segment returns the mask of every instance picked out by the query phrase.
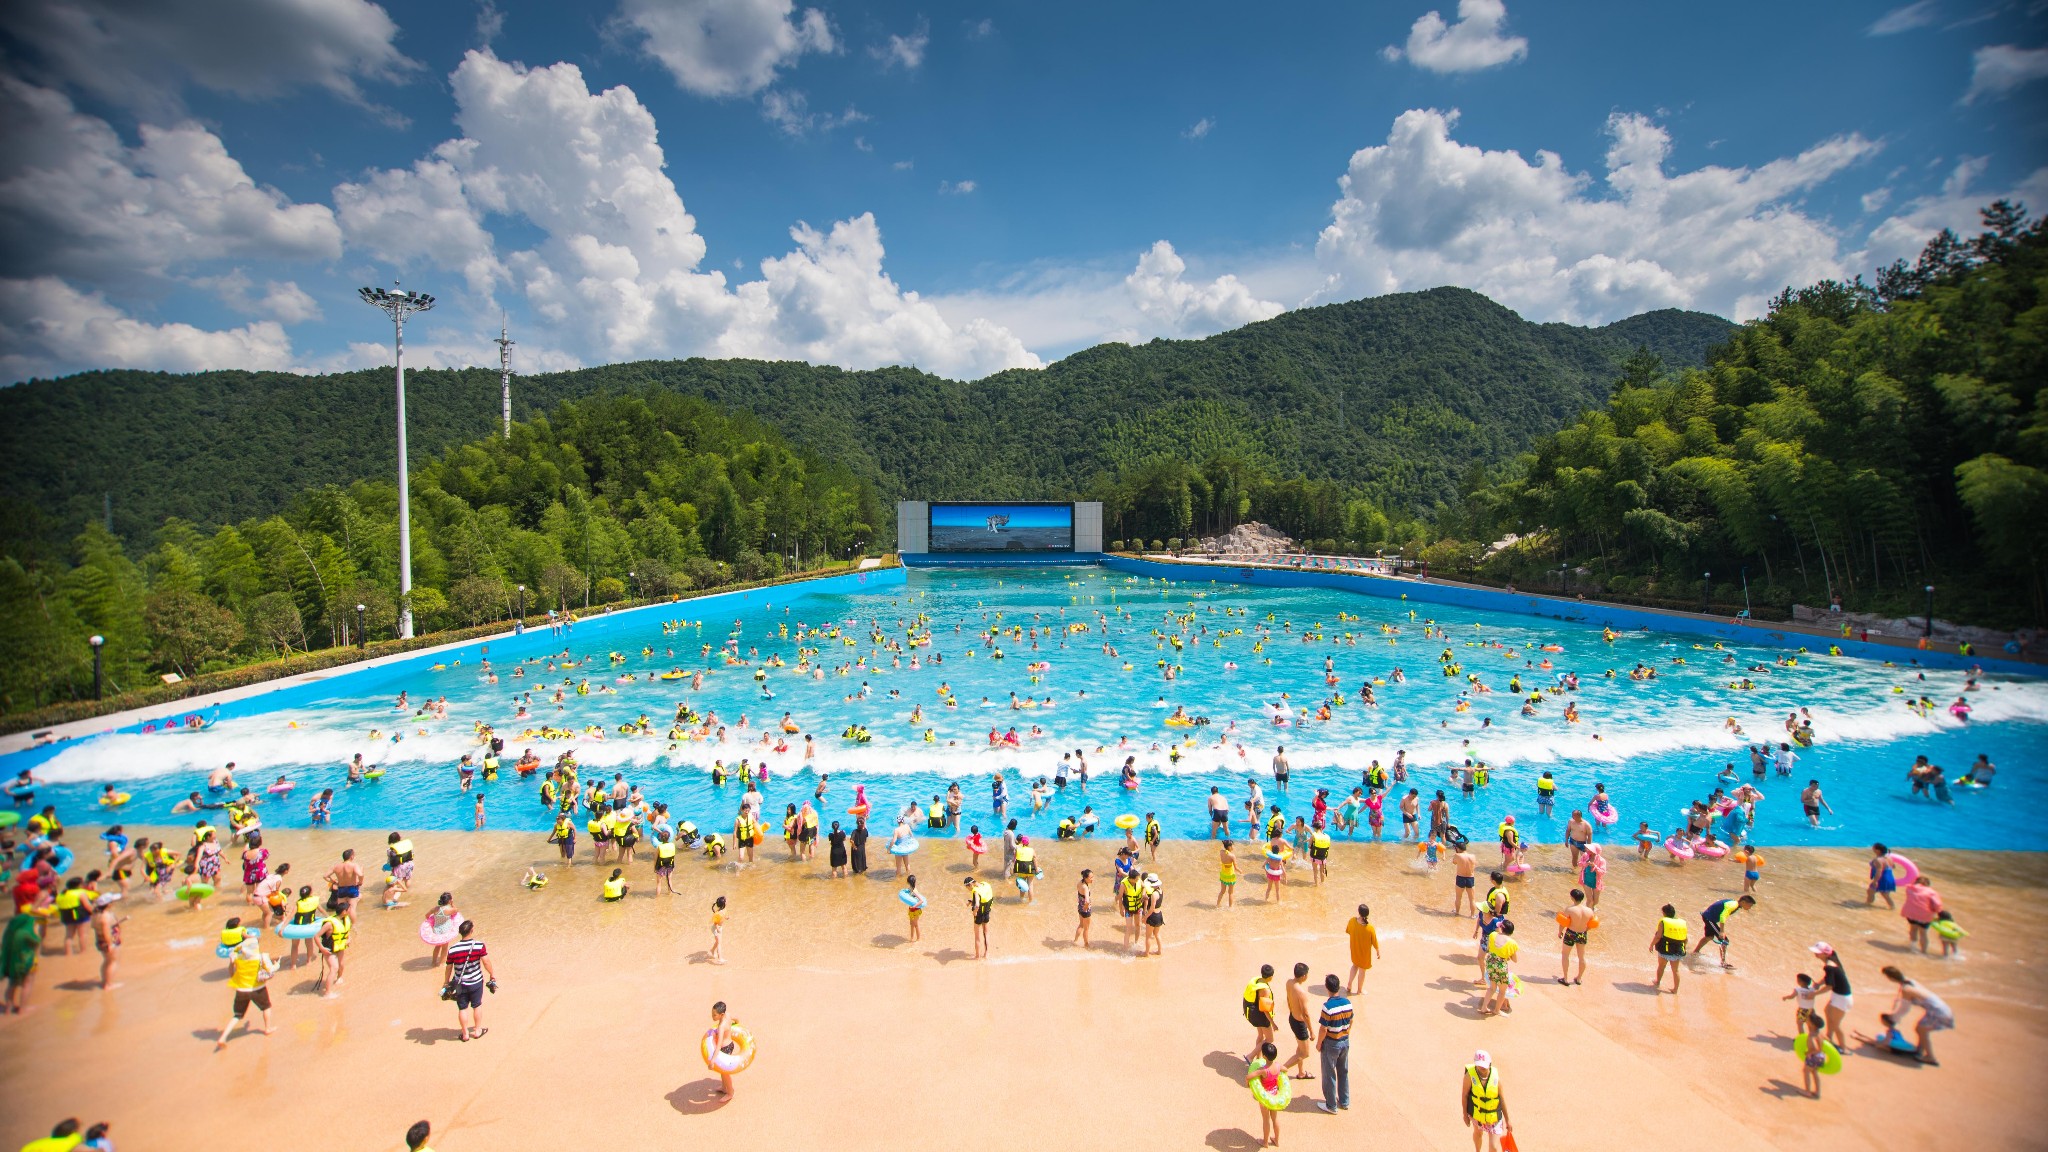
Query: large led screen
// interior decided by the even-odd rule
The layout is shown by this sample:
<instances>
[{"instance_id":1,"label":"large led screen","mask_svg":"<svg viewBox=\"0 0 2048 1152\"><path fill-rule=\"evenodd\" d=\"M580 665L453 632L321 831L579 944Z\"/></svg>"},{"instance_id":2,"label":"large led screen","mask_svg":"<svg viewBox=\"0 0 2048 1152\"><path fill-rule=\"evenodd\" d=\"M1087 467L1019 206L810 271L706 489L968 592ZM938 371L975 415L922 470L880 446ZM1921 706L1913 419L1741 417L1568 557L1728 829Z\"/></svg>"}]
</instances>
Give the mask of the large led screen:
<instances>
[{"instance_id":1,"label":"large led screen","mask_svg":"<svg viewBox=\"0 0 2048 1152\"><path fill-rule=\"evenodd\" d=\"M1071 504L932 504L929 510L929 548L931 552L1033 552L1073 550L1073 513Z\"/></svg>"}]
</instances>

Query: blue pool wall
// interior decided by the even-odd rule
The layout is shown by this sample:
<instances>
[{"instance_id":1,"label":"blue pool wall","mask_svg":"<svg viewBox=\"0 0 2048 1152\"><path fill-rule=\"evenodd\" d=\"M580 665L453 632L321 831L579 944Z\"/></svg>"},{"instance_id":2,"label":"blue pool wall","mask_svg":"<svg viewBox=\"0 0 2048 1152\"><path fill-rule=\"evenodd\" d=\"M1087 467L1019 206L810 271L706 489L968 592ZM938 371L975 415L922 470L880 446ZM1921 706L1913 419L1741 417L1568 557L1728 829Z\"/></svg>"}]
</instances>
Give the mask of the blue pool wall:
<instances>
[{"instance_id":1,"label":"blue pool wall","mask_svg":"<svg viewBox=\"0 0 2048 1152\"><path fill-rule=\"evenodd\" d=\"M900 559L907 567L948 567L952 568L1069 566L1102 565L1108 558L1106 554L1095 552L1074 552L1070 553L1033 553L984 555L962 554L904 554Z\"/></svg>"},{"instance_id":2,"label":"blue pool wall","mask_svg":"<svg viewBox=\"0 0 2048 1152\"><path fill-rule=\"evenodd\" d=\"M337 669L320 678L250 695L214 706L182 700L156 708L142 721L0 756L0 772L8 776L32 768L60 752L99 735L140 732L145 725L196 713L223 719L273 712L299 704L334 698L342 680L363 672L426 671L436 664L473 661L487 645L493 658L505 663L554 652L565 643L542 626L514 636L511 632ZM905 584L908 575L902 567L886 567L641 606L578 618L571 638L580 647L639 621L648 612L664 619L679 615L705 621L705 636L718 643L724 635L718 613L796 601L811 595L850 594Z\"/></svg>"},{"instance_id":3,"label":"blue pool wall","mask_svg":"<svg viewBox=\"0 0 2048 1152\"><path fill-rule=\"evenodd\" d=\"M1626 631L1646 629L1744 644L1824 652L1833 643L1847 656L1934 669L1965 670L1979 666L1987 672L2029 678L2043 677L2044 668L2023 662L1929 650L1905 649L1886 645L1782 631L1765 624L1737 624L1712 619L1469 586L1443 584L1335 571L1170 563L1107 554L1101 561L1104 567L1125 573L1192 583L1203 580L1274 587L1340 589L1378 597L1549 618L1572 624Z\"/></svg>"}]
</instances>

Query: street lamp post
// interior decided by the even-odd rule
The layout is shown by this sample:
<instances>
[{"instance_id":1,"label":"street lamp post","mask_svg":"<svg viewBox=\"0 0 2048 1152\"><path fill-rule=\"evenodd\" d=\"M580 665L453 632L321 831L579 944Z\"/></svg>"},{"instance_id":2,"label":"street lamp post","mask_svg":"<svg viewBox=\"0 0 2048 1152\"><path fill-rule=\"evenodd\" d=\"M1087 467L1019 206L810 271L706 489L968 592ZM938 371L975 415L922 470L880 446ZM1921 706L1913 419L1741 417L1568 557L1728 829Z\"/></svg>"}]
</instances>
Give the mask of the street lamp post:
<instances>
[{"instance_id":1,"label":"street lamp post","mask_svg":"<svg viewBox=\"0 0 2048 1152\"><path fill-rule=\"evenodd\" d=\"M406 318L433 307L434 297L423 293L366 287L359 290L361 299L387 314L394 322L394 364L397 414L398 508L401 560L400 571L399 636L408 640L414 636L410 595L412 584L409 513L409 478L406 437L405 379L403 361L403 335Z\"/></svg>"},{"instance_id":2,"label":"street lamp post","mask_svg":"<svg viewBox=\"0 0 2048 1152\"><path fill-rule=\"evenodd\" d=\"M93 660L93 697L95 701L102 699L103 687L103 671L102 654L105 641L103 636L96 634L89 637L89 644L92 650Z\"/></svg>"},{"instance_id":3,"label":"street lamp post","mask_svg":"<svg viewBox=\"0 0 2048 1152\"><path fill-rule=\"evenodd\" d=\"M636 603L639 597L636 572L630 569L628 573L629 581L629 588L633 601Z\"/></svg>"},{"instance_id":4,"label":"street lamp post","mask_svg":"<svg viewBox=\"0 0 2048 1152\"><path fill-rule=\"evenodd\" d=\"M365 624L366 605L359 602L356 606L357 637L359 649L366 649L367 639Z\"/></svg>"},{"instance_id":5,"label":"street lamp post","mask_svg":"<svg viewBox=\"0 0 2048 1152\"><path fill-rule=\"evenodd\" d=\"M1933 597L1935 589L1931 583L1924 587L1926 598L1926 611L1923 632L1923 638L1931 638L1934 615L1934 602Z\"/></svg>"},{"instance_id":6,"label":"street lamp post","mask_svg":"<svg viewBox=\"0 0 2048 1152\"><path fill-rule=\"evenodd\" d=\"M523 584L517 584L515 617L523 631L524 609L524 593L527 587Z\"/></svg>"},{"instance_id":7,"label":"street lamp post","mask_svg":"<svg viewBox=\"0 0 2048 1152\"><path fill-rule=\"evenodd\" d=\"M1706 616L1709 612L1709 606L1711 582L1711 572L1706 570L1703 574L1702 598L1700 613Z\"/></svg>"}]
</instances>

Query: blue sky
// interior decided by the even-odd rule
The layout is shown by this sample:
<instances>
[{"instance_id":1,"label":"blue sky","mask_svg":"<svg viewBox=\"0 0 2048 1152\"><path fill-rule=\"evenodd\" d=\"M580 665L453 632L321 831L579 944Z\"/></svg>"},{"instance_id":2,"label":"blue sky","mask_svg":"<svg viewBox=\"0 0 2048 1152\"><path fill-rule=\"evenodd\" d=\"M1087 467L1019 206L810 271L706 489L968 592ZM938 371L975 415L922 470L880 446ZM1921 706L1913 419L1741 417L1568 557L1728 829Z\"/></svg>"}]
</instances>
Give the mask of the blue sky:
<instances>
[{"instance_id":1,"label":"blue sky","mask_svg":"<svg viewBox=\"0 0 2048 1152\"><path fill-rule=\"evenodd\" d=\"M1204 335L1309 304L1455 283L1486 292L1532 319L1600 323L1664 305L1749 317L1779 288L1909 257L1940 226L1970 227L1976 206L2002 195L2048 210L2048 3L1609 5L1483 0L1270 5L803 4L782 0L606 0L589 6L449 3L388 9L360 0L25 0L9 7L0 133L0 375L9 380L98 366L342 368L387 362L388 331L352 290L396 277L441 299L407 334L415 363L495 363L496 318L508 314L522 369L698 354L803 359L858 367L907 362L961 378L1050 360L1095 342Z\"/></svg>"}]
</instances>

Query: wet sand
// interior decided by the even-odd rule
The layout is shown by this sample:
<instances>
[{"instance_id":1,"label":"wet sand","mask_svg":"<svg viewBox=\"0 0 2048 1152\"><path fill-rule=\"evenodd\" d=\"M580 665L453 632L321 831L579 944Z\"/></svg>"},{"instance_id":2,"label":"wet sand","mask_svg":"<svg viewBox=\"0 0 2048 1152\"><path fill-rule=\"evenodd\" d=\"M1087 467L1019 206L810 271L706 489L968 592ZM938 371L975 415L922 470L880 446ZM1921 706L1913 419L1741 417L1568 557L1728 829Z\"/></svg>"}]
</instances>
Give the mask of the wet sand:
<instances>
[{"instance_id":1,"label":"wet sand","mask_svg":"<svg viewBox=\"0 0 2048 1152\"><path fill-rule=\"evenodd\" d=\"M109 1120L122 1148L398 1149L412 1120L431 1119L438 1151L574 1147L585 1141L708 1140L716 1147L937 1148L1136 1147L1254 1149L1260 1118L1240 1078L1251 1031L1239 1014L1240 991L1262 963L1346 974L1345 921L1359 901L1371 903L1384 950L1356 1004L1350 1112L1333 1118L1314 1110L1319 1081L1302 1081L1281 1126L1284 1148L1469 1149L1456 1101L1460 1069L1478 1046L1494 1054L1522 1148L1646 1148L1704 1139L1720 1152L1801 1146L1922 1148L2039 1146L2036 1109L2011 1091L2048 1063L2048 1002L2034 974L2039 942L2025 906L2048 881L2048 857L2007 853L1912 851L1969 932L1962 961L1909 954L1898 915L1863 907L1863 854L1840 850L1769 850L1759 909L1735 921L1734 973L1692 963L1678 996L1650 992L1654 908L1669 900L1694 924L1708 901L1740 890L1740 872L1729 863L1638 864L1616 852L1583 987L1557 986L1554 914L1571 884L1561 849L1541 848L1514 898L1525 990L1508 1016L1480 1020L1470 919L1448 915L1453 881L1412 868L1413 847L1338 844L1323 888L1297 874L1278 907L1261 904L1255 876L1241 882L1237 908L1217 911L1213 845L1168 843L1157 865L1169 892L1164 957L1124 956L1107 883L1097 882L1095 948L1075 948L1072 886L1080 866L1108 873L1115 840L1041 845L1050 874L1030 907L999 883L990 961L971 960L959 842L926 840L914 867L932 900L921 943L909 944L888 856L866 879L831 880L823 861L788 864L777 840L744 872L685 859L675 875L681 897L654 896L644 859L626 902L603 905L586 841L579 866L563 870L538 835L422 833L413 905L385 913L369 885L339 999L319 999L310 966L273 980L275 1036L243 1036L212 1052L231 997L212 945L240 890L233 884L200 916L131 896L119 988L97 990L97 954L44 957L25 1017L0 1019L0 1147L15 1148L66 1115ZM1940 1069L1857 1053L1816 1102L1800 1097L1789 991L1816 938L1840 949L1858 994L1847 1027L1869 1033L1892 998L1878 968L1896 962L1951 1003L1960 1027L1937 1035ZM502 990L484 1003L487 1038L463 1044L416 927L439 891L451 889L489 947ZM731 1103L716 1101L697 1044L716 998L759 1035L762 1050ZM281 831L268 842L300 883L314 883L347 845L376 865L381 834ZM705 963L711 898L730 900L725 967ZM537 894L518 885L527 864L543 864L554 882Z\"/></svg>"}]
</instances>

